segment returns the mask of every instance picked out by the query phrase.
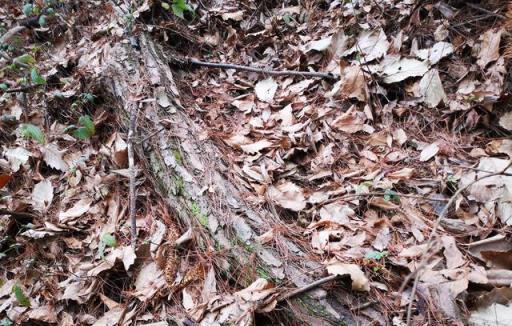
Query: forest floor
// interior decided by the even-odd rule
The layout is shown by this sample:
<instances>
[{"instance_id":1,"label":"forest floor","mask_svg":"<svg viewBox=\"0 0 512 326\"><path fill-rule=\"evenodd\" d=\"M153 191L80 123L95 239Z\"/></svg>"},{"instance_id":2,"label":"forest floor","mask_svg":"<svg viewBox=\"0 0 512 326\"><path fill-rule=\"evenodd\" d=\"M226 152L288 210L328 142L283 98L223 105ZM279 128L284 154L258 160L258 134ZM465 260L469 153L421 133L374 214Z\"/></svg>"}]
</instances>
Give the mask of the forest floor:
<instances>
[{"instance_id":1,"label":"forest floor","mask_svg":"<svg viewBox=\"0 0 512 326\"><path fill-rule=\"evenodd\" d=\"M511 72L512 5L509 1L329 0L238 1L230 0L32 1L1 0L0 13L0 326L15 325L308 325L508 325L512 324L512 147Z\"/></svg>"}]
</instances>

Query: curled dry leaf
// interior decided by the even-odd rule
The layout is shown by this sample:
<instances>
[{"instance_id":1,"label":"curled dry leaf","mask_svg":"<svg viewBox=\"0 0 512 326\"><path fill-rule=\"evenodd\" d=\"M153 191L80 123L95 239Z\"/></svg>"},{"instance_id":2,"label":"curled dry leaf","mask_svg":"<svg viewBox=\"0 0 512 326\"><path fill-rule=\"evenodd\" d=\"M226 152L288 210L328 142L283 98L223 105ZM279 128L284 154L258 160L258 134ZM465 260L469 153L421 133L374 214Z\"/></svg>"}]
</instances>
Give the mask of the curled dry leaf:
<instances>
[{"instance_id":1,"label":"curled dry leaf","mask_svg":"<svg viewBox=\"0 0 512 326\"><path fill-rule=\"evenodd\" d=\"M440 149L438 144L436 143L432 143L423 149L420 155L420 161L425 162L431 159L435 156L436 156Z\"/></svg>"},{"instance_id":2,"label":"curled dry leaf","mask_svg":"<svg viewBox=\"0 0 512 326\"><path fill-rule=\"evenodd\" d=\"M327 270L330 275L335 275L344 276L349 275L352 281L352 289L358 291L364 291L368 292L370 289L370 284L368 279L360 268L360 267L354 264L348 264L342 263L336 260L337 259L332 259L327 265Z\"/></svg>"},{"instance_id":3,"label":"curled dry leaf","mask_svg":"<svg viewBox=\"0 0 512 326\"><path fill-rule=\"evenodd\" d=\"M272 185L268 188L267 192L268 198L281 207L295 211L300 211L304 209L306 205L306 202L303 190L300 187L289 181L282 181L276 185Z\"/></svg>"},{"instance_id":4,"label":"curled dry leaf","mask_svg":"<svg viewBox=\"0 0 512 326\"><path fill-rule=\"evenodd\" d=\"M349 133L355 133L359 131L363 130L364 124L364 120L361 113L357 111L353 105L348 111L341 115L332 122L332 127L338 130Z\"/></svg>"},{"instance_id":5,"label":"curled dry leaf","mask_svg":"<svg viewBox=\"0 0 512 326\"><path fill-rule=\"evenodd\" d=\"M59 213L59 219L60 223L64 223L75 218L79 217L88 212L89 209L93 201L91 198L84 198L86 199L82 199L75 203L72 207L65 211Z\"/></svg>"}]
</instances>

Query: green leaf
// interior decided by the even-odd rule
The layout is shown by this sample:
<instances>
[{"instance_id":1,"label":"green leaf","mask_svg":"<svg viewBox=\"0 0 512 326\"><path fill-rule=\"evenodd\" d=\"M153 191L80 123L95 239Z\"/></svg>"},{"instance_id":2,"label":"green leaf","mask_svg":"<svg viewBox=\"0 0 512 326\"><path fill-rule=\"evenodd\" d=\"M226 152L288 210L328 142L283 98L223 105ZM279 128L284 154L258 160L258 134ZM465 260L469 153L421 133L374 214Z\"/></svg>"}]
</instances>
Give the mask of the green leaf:
<instances>
[{"instance_id":1,"label":"green leaf","mask_svg":"<svg viewBox=\"0 0 512 326\"><path fill-rule=\"evenodd\" d=\"M114 236L108 233L104 233L102 237L99 244L98 249L99 253L101 258L104 258L104 253L107 246L111 247L115 247L117 244L117 242Z\"/></svg>"},{"instance_id":2,"label":"green leaf","mask_svg":"<svg viewBox=\"0 0 512 326\"><path fill-rule=\"evenodd\" d=\"M112 235L108 233L104 233L102 237L102 241L107 245L105 246L111 247L115 247L117 246L117 242L115 237Z\"/></svg>"},{"instance_id":3,"label":"green leaf","mask_svg":"<svg viewBox=\"0 0 512 326\"><path fill-rule=\"evenodd\" d=\"M47 20L46 15L41 15L39 18L38 22L41 27L42 27L46 26L47 22Z\"/></svg>"},{"instance_id":4,"label":"green leaf","mask_svg":"<svg viewBox=\"0 0 512 326\"><path fill-rule=\"evenodd\" d=\"M6 90L10 87L5 83L0 83L0 89L5 91Z\"/></svg>"},{"instance_id":5,"label":"green leaf","mask_svg":"<svg viewBox=\"0 0 512 326\"><path fill-rule=\"evenodd\" d=\"M180 7L175 4L173 4L172 7L173 14L178 17L184 19L184 11Z\"/></svg>"},{"instance_id":6,"label":"green leaf","mask_svg":"<svg viewBox=\"0 0 512 326\"><path fill-rule=\"evenodd\" d=\"M0 320L0 326L10 326L14 325L12 321L11 320L7 318L2 318L4 319Z\"/></svg>"},{"instance_id":7,"label":"green leaf","mask_svg":"<svg viewBox=\"0 0 512 326\"><path fill-rule=\"evenodd\" d=\"M24 5L22 10L24 15L29 17L32 12L33 8L32 4L28 3Z\"/></svg>"},{"instance_id":8,"label":"green leaf","mask_svg":"<svg viewBox=\"0 0 512 326\"><path fill-rule=\"evenodd\" d=\"M166 2L162 2L161 4L162 8L168 11L170 10L170 5Z\"/></svg>"},{"instance_id":9,"label":"green leaf","mask_svg":"<svg viewBox=\"0 0 512 326\"><path fill-rule=\"evenodd\" d=\"M393 191L389 189L387 189L384 194L384 200L387 201L391 201L400 202L400 197L397 192Z\"/></svg>"},{"instance_id":10,"label":"green leaf","mask_svg":"<svg viewBox=\"0 0 512 326\"><path fill-rule=\"evenodd\" d=\"M380 252L378 251L370 251L372 252L368 252L365 256L365 258L369 259L380 260L383 258L384 258L390 253L387 251Z\"/></svg>"},{"instance_id":11,"label":"green leaf","mask_svg":"<svg viewBox=\"0 0 512 326\"><path fill-rule=\"evenodd\" d=\"M84 140L90 138L90 134L86 127L81 127L74 130L73 135L77 138Z\"/></svg>"},{"instance_id":12,"label":"green leaf","mask_svg":"<svg viewBox=\"0 0 512 326\"><path fill-rule=\"evenodd\" d=\"M79 138L84 140L89 138L95 134L95 128L94 123L90 116L86 115L80 117L78 122L81 127L77 128L74 132L75 137Z\"/></svg>"},{"instance_id":13,"label":"green leaf","mask_svg":"<svg viewBox=\"0 0 512 326\"><path fill-rule=\"evenodd\" d=\"M32 55L28 54L24 54L20 56L19 56L14 59L15 62L18 62L29 65L32 65L36 63L36 61Z\"/></svg>"},{"instance_id":14,"label":"green leaf","mask_svg":"<svg viewBox=\"0 0 512 326\"><path fill-rule=\"evenodd\" d=\"M185 11L194 12L193 8L188 4L187 4L185 0L173 0L172 9L172 10L174 14L175 15L183 19L184 19L184 13Z\"/></svg>"},{"instance_id":15,"label":"green leaf","mask_svg":"<svg viewBox=\"0 0 512 326\"><path fill-rule=\"evenodd\" d=\"M24 138L29 139L34 139L38 141L39 143L44 144L45 138L44 134L43 133L40 128L32 124L22 124L20 130L21 130L21 134Z\"/></svg>"},{"instance_id":16,"label":"green leaf","mask_svg":"<svg viewBox=\"0 0 512 326\"><path fill-rule=\"evenodd\" d=\"M22 289L19 284L14 284L16 285L13 285L12 291L14 294L16 298L16 299L21 306L30 307L30 302L27 296L24 294Z\"/></svg>"},{"instance_id":17,"label":"green leaf","mask_svg":"<svg viewBox=\"0 0 512 326\"><path fill-rule=\"evenodd\" d=\"M47 82L46 81L39 73L36 68L32 68L31 71L31 79L34 84L39 85L43 85Z\"/></svg>"},{"instance_id":18,"label":"green leaf","mask_svg":"<svg viewBox=\"0 0 512 326\"><path fill-rule=\"evenodd\" d=\"M86 115L79 117L79 124L86 128L90 133L91 136L95 134L95 126L93 121L90 116Z\"/></svg>"},{"instance_id":19,"label":"green leaf","mask_svg":"<svg viewBox=\"0 0 512 326\"><path fill-rule=\"evenodd\" d=\"M88 102L93 103L95 98L95 96L93 94L89 93L84 93L82 94L84 99Z\"/></svg>"},{"instance_id":20,"label":"green leaf","mask_svg":"<svg viewBox=\"0 0 512 326\"><path fill-rule=\"evenodd\" d=\"M32 12L37 15L39 15L41 10L42 9L38 6L37 5L33 6Z\"/></svg>"}]
</instances>

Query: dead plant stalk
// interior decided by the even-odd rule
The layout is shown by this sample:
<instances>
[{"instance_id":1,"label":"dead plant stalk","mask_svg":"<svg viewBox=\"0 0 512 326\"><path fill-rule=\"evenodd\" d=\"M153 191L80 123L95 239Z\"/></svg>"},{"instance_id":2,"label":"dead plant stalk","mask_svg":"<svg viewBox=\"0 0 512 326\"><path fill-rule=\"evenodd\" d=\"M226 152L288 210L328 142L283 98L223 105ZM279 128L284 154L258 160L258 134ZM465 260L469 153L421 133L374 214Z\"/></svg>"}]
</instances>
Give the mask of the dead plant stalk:
<instances>
[{"instance_id":1,"label":"dead plant stalk","mask_svg":"<svg viewBox=\"0 0 512 326\"><path fill-rule=\"evenodd\" d=\"M130 115L128 137L127 148L128 146L128 154L129 176L129 214L131 226L131 244L134 248L136 244L137 233L136 218L136 172L134 166L134 148L133 150L134 137L136 129L136 122L138 110L138 105L134 102L130 111Z\"/></svg>"}]
</instances>

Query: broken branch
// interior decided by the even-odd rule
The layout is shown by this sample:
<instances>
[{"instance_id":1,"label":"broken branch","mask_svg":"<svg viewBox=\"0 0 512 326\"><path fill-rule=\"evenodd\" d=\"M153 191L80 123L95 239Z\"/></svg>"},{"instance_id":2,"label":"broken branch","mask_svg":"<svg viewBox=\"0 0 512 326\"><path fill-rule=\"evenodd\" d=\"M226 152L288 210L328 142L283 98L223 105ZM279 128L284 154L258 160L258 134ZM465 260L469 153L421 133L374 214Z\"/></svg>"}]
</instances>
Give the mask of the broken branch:
<instances>
[{"instance_id":1,"label":"broken branch","mask_svg":"<svg viewBox=\"0 0 512 326\"><path fill-rule=\"evenodd\" d=\"M274 70L249 66L235 64L206 62L202 61L192 58L186 58L185 61L187 63L205 67L223 69L232 69L242 71L246 71L264 74L274 76L298 76L305 77L320 78L334 80L339 80L339 76L329 73L303 71L285 70Z\"/></svg>"},{"instance_id":2,"label":"broken branch","mask_svg":"<svg viewBox=\"0 0 512 326\"><path fill-rule=\"evenodd\" d=\"M129 128L127 145L128 149L129 178L129 214L131 226L131 243L135 248L137 235L136 224L136 191L135 187L136 177L136 172L134 166L134 154L133 143L134 135L136 127L136 120L138 109L137 103L133 103L130 112Z\"/></svg>"}]
</instances>

